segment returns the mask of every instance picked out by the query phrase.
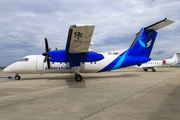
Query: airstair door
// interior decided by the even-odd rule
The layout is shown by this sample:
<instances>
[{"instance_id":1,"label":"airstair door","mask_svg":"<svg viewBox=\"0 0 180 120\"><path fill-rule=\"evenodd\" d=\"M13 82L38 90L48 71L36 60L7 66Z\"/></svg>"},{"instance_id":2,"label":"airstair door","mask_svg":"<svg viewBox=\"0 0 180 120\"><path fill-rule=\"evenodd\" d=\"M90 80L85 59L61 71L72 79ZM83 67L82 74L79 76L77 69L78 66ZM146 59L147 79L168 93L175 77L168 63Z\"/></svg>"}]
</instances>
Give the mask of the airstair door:
<instances>
[{"instance_id":1,"label":"airstair door","mask_svg":"<svg viewBox=\"0 0 180 120\"><path fill-rule=\"evenodd\" d=\"M38 71L43 70L44 70L44 61L43 63L44 59L45 58L39 57L37 59L36 65L37 63L36 68Z\"/></svg>"}]
</instances>

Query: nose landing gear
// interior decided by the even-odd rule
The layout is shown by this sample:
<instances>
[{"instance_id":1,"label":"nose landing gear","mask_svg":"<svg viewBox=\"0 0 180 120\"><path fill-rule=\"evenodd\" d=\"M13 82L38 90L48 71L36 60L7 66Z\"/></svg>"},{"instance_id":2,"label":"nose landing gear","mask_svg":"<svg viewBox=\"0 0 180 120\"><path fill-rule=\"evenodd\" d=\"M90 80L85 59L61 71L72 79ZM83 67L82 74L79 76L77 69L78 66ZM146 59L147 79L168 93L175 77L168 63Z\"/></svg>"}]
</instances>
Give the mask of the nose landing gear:
<instances>
[{"instance_id":1,"label":"nose landing gear","mask_svg":"<svg viewBox=\"0 0 180 120\"><path fill-rule=\"evenodd\" d=\"M20 80L21 78L18 73L15 75L15 80Z\"/></svg>"}]
</instances>

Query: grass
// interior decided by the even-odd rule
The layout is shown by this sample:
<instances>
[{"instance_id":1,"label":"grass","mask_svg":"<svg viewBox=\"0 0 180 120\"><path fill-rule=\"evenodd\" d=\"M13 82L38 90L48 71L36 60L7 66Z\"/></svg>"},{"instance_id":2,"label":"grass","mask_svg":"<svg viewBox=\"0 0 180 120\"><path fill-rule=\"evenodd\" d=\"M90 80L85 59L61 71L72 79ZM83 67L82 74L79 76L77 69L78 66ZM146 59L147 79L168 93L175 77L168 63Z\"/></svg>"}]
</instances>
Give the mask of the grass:
<instances>
[{"instance_id":1,"label":"grass","mask_svg":"<svg viewBox=\"0 0 180 120\"><path fill-rule=\"evenodd\" d=\"M0 70L3 70L5 68L0 68Z\"/></svg>"}]
</instances>

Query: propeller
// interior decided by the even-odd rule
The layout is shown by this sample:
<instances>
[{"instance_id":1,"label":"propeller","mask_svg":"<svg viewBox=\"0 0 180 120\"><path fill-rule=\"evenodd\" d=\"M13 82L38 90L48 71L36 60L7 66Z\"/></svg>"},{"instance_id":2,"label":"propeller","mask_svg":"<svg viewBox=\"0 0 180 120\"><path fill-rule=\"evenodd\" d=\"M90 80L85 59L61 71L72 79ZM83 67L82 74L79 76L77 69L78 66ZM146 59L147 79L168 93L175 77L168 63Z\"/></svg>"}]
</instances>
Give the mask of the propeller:
<instances>
[{"instance_id":1,"label":"propeller","mask_svg":"<svg viewBox=\"0 0 180 120\"><path fill-rule=\"evenodd\" d=\"M47 64L49 70L50 69L50 65L49 52L51 49L50 47L49 49L47 38L45 36L45 46L46 52L45 52L41 55L45 56L44 60L44 64L47 60Z\"/></svg>"}]
</instances>

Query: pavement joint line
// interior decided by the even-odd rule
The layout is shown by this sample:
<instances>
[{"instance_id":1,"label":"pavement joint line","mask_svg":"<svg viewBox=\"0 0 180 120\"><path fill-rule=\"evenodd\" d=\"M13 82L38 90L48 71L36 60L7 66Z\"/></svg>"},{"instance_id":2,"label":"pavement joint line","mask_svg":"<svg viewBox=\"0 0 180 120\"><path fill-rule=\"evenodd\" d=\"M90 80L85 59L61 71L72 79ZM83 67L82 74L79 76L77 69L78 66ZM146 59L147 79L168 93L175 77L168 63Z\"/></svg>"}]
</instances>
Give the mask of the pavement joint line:
<instances>
[{"instance_id":1,"label":"pavement joint line","mask_svg":"<svg viewBox=\"0 0 180 120\"><path fill-rule=\"evenodd\" d=\"M14 95L16 94L19 95L16 93L10 92L1 90L1 92L9 93Z\"/></svg>"},{"instance_id":2,"label":"pavement joint line","mask_svg":"<svg viewBox=\"0 0 180 120\"><path fill-rule=\"evenodd\" d=\"M153 87L157 86L157 85L166 81L174 77L173 75L172 77L170 77L164 80L152 85L153 86L150 86L147 88L139 91L133 94L118 101L114 103L99 110L89 115L82 118L81 120L83 120L96 114L97 113L98 113L105 110L106 109L110 107L123 101L135 95L145 91L152 88ZM108 110L108 112L109 112L109 111Z\"/></svg>"}]
</instances>

